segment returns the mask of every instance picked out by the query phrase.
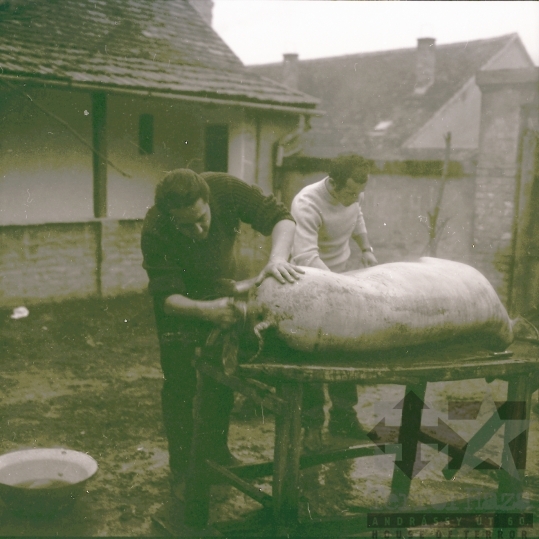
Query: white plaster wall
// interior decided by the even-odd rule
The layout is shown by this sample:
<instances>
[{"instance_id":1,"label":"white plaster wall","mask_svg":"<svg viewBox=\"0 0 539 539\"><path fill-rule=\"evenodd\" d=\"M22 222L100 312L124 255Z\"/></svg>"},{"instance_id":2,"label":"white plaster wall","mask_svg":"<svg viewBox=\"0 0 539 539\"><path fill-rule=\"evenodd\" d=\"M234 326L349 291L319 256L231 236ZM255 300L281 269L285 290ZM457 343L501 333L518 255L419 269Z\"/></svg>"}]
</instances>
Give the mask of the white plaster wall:
<instances>
[{"instance_id":1,"label":"white plaster wall","mask_svg":"<svg viewBox=\"0 0 539 539\"><path fill-rule=\"evenodd\" d=\"M2 128L0 134L0 224L14 224L81 221L93 218L92 152L66 127L40 110L27 99L12 92L4 98ZM107 97L107 121L108 159L120 170L108 165L108 216L123 219L143 217L152 203L155 184L171 169L191 165L202 170L202 118L204 114L198 105L192 106L176 101L125 97L114 95ZM63 120L89 144L92 140L91 99L88 93L59 90L35 90L28 90L35 102ZM138 121L141 113L154 114L154 155L140 155L138 147Z\"/></svg>"},{"instance_id":2,"label":"white plaster wall","mask_svg":"<svg viewBox=\"0 0 539 539\"><path fill-rule=\"evenodd\" d=\"M298 118L294 116L212 105L202 105L178 100L109 95L107 102L107 127L108 159L114 166L108 165L107 201L109 218L124 219L141 219L153 202L155 185L169 170L186 166L198 171L204 171L204 129L207 124L226 124L229 128L229 172L249 183L258 183L267 194L272 191L272 147L275 141L294 129ZM93 218L92 152L66 127L40 110L26 98L15 93L1 94L0 111L2 119L0 134L0 224L20 224L83 221ZM63 90L35 90L28 90L33 100L64 121L90 145L92 139L91 98L89 93ZM141 156L138 146L139 115L145 113L154 115L154 154Z\"/></svg>"},{"instance_id":3,"label":"white plaster wall","mask_svg":"<svg viewBox=\"0 0 539 539\"><path fill-rule=\"evenodd\" d=\"M297 117L283 114L278 116L265 114L261 118L259 133L260 139L258 155L258 169L257 184L267 195L273 191L273 175L274 169L273 158L273 145L280 139L297 128L298 122Z\"/></svg>"},{"instance_id":4,"label":"white plaster wall","mask_svg":"<svg viewBox=\"0 0 539 539\"><path fill-rule=\"evenodd\" d=\"M527 67L533 67L534 65L525 51L518 43L512 43L504 52L490 61L484 68L485 70L508 69L513 69Z\"/></svg>"},{"instance_id":5,"label":"white plaster wall","mask_svg":"<svg viewBox=\"0 0 539 539\"><path fill-rule=\"evenodd\" d=\"M481 93L475 82L471 81L457 96L433 117L405 147L417 149L445 148L445 142L444 135L450 131L452 135L451 143L453 148L466 149L474 149L478 147L481 100Z\"/></svg>"},{"instance_id":6,"label":"white plaster wall","mask_svg":"<svg viewBox=\"0 0 539 539\"><path fill-rule=\"evenodd\" d=\"M240 123L231 125L229 131L229 163L228 172L251 184L255 183L256 173L257 131L256 122L254 118L244 113Z\"/></svg>"},{"instance_id":7,"label":"white plaster wall","mask_svg":"<svg viewBox=\"0 0 539 539\"><path fill-rule=\"evenodd\" d=\"M39 104L66 122L87 141L91 140L90 96L86 94L24 88L33 101L16 92L2 93L0 143L0 224L20 224L53 221L77 221L92 217L92 189L91 152L66 127L37 108L34 103Z\"/></svg>"},{"instance_id":8,"label":"white plaster wall","mask_svg":"<svg viewBox=\"0 0 539 539\"><path fill-rule=\"evenodd\" d=\"M267 194L271 193L273 189L273 145L280 139L296 129L298 121L297 116L273 113L249 111L243 111L240 123L235 123L230 126L229 139L229 172L249 183L256 184Z\"/></svg>"},{"instance_id":9,"label":"white plaster wall","mask_svg":"<svg viewBox=\"0 0 539 539\"><path fill-rule=\"evenodd\" d=\"M109 166L108 171L108 216L112 218L129 219L143 217L153 202L155 186L168 171L189 166L201 170L202 165L203 137L200 107L172 100L108 96L108 136L109 158L119 169L129 174L131 178L124 177L120 172ZM139 115L145 113L154 115L154 153L150 155L141 155L138 146L138 129Z\"/></svg>"}]
</instances>

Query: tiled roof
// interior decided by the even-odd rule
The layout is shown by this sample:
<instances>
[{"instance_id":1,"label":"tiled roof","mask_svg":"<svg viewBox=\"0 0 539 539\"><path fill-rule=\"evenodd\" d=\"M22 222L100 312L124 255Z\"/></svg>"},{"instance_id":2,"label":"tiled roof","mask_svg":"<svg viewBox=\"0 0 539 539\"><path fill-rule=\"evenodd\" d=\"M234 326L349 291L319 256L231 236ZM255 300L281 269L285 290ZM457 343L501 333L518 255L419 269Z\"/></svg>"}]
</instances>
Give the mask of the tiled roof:
<instances>
[{"instance_id":1,"label":"tiled roof","mask_svg":"<svg viewBox=\"0 0 539 539\"><path fill-rule=\"evenodd\" d=\"M274 81L265 79L248 70L192 6L184 0L0 0L0 76L21 77L58 83L65 82L117 89L140 90L297 107L313 107L318 100L301 92L290 89Z\"/></svg>"},{"instance_id":2,"label":"tiled roof","mask_svg":"<svg viewBox=\"0 0 539 539\"><path fill-rule=\"evenodd\" d=\"M311 60L298 60L298 88L321 99L320 107L326 112L324 117L311 119L312 130L302 137L303 154L317 157L332 157L342 153L354 152L376 159L402 159L404 155L401 149L404 142L415 133L468 81L493 57L511 42L520 38L515 34L495 38L436 46L436 72L435 81L422 96L413 94L416 81L416 48L385 51ZM282 81L282 64L267 64L249 67L253 72ZM392 122L385 124L386 129L374 130L382 122Z\"/></svg>"}]
</instances>

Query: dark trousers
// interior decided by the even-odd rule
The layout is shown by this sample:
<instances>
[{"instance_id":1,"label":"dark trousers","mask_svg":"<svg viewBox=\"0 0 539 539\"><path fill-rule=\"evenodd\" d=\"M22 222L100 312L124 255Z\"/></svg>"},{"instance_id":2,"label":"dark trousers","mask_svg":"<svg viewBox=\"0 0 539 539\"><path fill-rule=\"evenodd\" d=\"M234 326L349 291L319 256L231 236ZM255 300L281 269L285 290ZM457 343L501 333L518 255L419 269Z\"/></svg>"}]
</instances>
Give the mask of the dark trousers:
<instances>
[{"instance_id":1,"label":"dark trousers","mask_svg":"<svg viewBox=\"0 0 539 539\"><path fill-rule=\"evenodd\" d=\"M330 420L333 420L351 423L357 419L357 414L354 408L358 401L357 391L357 387L355 383L341 383L337 384L328 384L328 392L332 402L332 406L330 412ZM323 407L325 403L325 398L322 384L305 384L303 392L303 407L302 422L304 427L319 428L323 426L325 418Z\"/></svg>"},{"instance_id":2,"label":"dark trousers","mask_svg":"<svg viewBox=\"0 0 539 539\"><path fill-rule=\"evenodd\" d=\"M190 455L193 439L194 411L195 397L198 404L201 426L204 432L204 438L210 446L208 456L222 452L227 443L230 413L234 404L233 392L227 387L217 384L207 377L199 375L197 383L197 373L192 364L195 357L198 343L189 338L181 339L181 332L177 338L160 338L161 364L164 376L162 391L162 405L163 419L168 442L170 470L174 473L182 474L186 471Z\"/></svg>"}]
</instances>

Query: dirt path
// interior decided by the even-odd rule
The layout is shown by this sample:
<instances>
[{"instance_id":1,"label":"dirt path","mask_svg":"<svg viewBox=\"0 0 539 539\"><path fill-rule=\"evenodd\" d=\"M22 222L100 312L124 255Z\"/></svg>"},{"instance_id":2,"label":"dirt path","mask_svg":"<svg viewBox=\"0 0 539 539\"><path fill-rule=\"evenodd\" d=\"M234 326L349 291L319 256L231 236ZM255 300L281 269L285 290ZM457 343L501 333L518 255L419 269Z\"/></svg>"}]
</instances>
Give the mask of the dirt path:
<instances>
[{"instance_id":1,"label":"dirt path","mask_svg":"<svg viewBox=\"0 0 539 539\"><path fill-rule=\"evenodd\" d=\"M29 307L30 316L14 321L7 310L0 312L0 453L27 447L66 447L88 453L99 462L99 473L87 484L87 493L79 500L72 513L50 520L31 520L14 517L0 504L0 536L165 536L165 532L152 523L151 517L169 498L167 454L160 407L161 373L158 360L158 348L149 298L143 294L107 300L85 300ZM382 454L378 457L320 466L304 472L302 478L302 513L306 518L339 514L352 514L360 504L384 509L389 492L393 457ZM444 455L426 447L425 456L429 461L412 486L412 498L415 504L461 496L464 490L482 495L494 487L494 478L479 471L462 474L454 481L445 481L441 473ZM257 416L245 419L234 415L230 433L231 446L237 457L246 462L270 459L272 455L273 416L257 411ZM432 384L426 397L434 407L443 410L449 394L458 399L476 398L485 402L476 421L461 422L456 426L463 437L468 437L487 415L495 400L504 400L504 384L473 381L456 384ZM401 399L397 385L360 388L359 415L366 428L373 428L382 417L398 422L393 406ZM244 517L260 507L230 487L219 487L212 490L212 521ZM535 414L531 424L529 466L531 495L538 496L539 458L539 426ZM499 432L483 452L496 460L502 438ZM343 445L346 441L333 439L325 432L326 445ZM270 484L261 481L260 487L270 493Z\"/></svg>"}]
</instances>

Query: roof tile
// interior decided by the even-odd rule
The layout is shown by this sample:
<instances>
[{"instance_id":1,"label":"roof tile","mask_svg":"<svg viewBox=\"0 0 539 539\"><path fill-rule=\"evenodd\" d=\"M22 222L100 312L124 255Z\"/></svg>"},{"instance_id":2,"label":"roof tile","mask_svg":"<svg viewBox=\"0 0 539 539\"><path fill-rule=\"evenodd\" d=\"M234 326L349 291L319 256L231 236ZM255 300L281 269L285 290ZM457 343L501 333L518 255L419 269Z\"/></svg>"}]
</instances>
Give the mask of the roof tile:
<instances>
[{"instance_id":1,"label":"roof tile","mask_svg":"<svg viewBox=\"0 0 539 539\"><path fill-rule=\"evenodd\" d=\"M332 157L341 153L354 152L373 158L402 158L400 147L413 134L495 55L516 38L516 33L495 38L436 46L436 76L434 82L422 96L414 94L416 79L416 48L348 55L337 57L298 61L298 89L321 99L320 106L326 112L326 116L311 119L312 130L302 137L305 155L321 157ZM250 66L251 72L282 81L282 63ZM381 136L377 132L373 137L374 127L381 122L392 122Z\"/></svg>"},{"instance_id":2,"label":"roof tile","mask_svg":"<svg viewBox=\"0 0 539 539\"><path fill-rule=\"evenodd\" d=\"M41 81L69 80L126 89L166 92L180 94L193 93L222 98L312 108L318 103L317 99L250 72L191 5L185 0L47 0L38 1L24 0L0 12L0 74L33 77Z\"/></svg>"}]
</instances>

